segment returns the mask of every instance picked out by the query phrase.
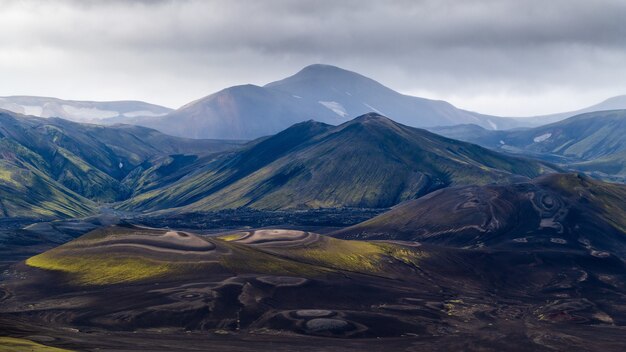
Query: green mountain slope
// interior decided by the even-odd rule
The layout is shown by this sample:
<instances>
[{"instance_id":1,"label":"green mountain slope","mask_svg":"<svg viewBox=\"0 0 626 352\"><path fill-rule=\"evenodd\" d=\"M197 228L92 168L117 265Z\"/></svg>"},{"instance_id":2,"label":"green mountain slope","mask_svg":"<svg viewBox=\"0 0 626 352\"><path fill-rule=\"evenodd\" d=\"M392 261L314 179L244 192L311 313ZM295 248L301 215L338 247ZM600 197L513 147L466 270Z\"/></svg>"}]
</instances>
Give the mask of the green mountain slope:
<instances>
[{"instance_id":1,"label":"green mountain slope","mask_svg":"<svg viewBox=\"0 0 626 352\"><path fill-rule=\"evenodd\" d=\"M29 217L62 217L86 215L93 212L95 205L92 201L107 202L126 199L132 194L133 184L128 178L134 174L140 174L144 169L152 167L152 163L160 158L175 158L189 154L198 157L216 152L238 147L240 143L236 141L192 140L167 136L147 128L121 125L108 127L77 123L55 118L39 118L21 115L0 110L0 172L2 217L24 216Z\"/></svg>"},{"instance_id":2,"label":"green mountain slope","mask_svg":"<svg viewBox=\"0 0 626 352\"><path fill-rule=\"evenodd\" d=\"M2 138L0 142L0 149L2 153L0 160L0 218L9 217L47 218L52 217L76 217L91 214L95 209L95 204L89 200L73 192L60 184L38 169L37 166L43 167L44 162L42 158L13 141Z\"/></svg>"},{"instance_id":3,"label":"green mountain slope","mask_svg":"<svg viewBox=\"0 0 626 352\"><path fill-rule=\"evenodd\" d=\"M401 125L377 114L367 114L336 127L313 122L298 124L274 136L252 144L245 149L214 160L195 172L184 177L174 184L139 195L121 204L121 209L144 210L158 210L178 207L178 211L201 211L227 208L286 209L338 207L388 207L405 200L415 198L436 189L456 184L482 184L518 180L552 171L551 166L534 161L501 155L478 146L445 138L422 130Z\"/></svg>"},{"instance_id":4,"label":"green mountain slope","mask_svg":"<svg viewBox=\"0 0 626 352\"><path fill-rule=\"evenodd\" d=\"M535 128L523 130L499 131L489 131L476 126L460 126L436 128L434 132L487 147L508 152L528 154L555 162L611 180L626 180L626 110L613 110L581 114L562 121Z\"/></svg>"},{"instance_id":5,"label":"green mountain slope","mask_svg":"<svg viewBox=\"0 0 626 352\"><path fill-rule=\"evenodd\" d=\"M61 119L53 118L48 119L31 117L0 111L0 138L4 141L10 141L40 157L36 160L20 154L21 161L39 170L69 189L87 198L102 201L112 201L124 199L130 195L131 191L123 181L126 176L154 156L184 153L207 153L224 150L236 146L239 142L227 142L208 140L192 140L167 136L153 130L140 127L123 125L107 127L76 123Z\"/></svg>"}]
</instances>

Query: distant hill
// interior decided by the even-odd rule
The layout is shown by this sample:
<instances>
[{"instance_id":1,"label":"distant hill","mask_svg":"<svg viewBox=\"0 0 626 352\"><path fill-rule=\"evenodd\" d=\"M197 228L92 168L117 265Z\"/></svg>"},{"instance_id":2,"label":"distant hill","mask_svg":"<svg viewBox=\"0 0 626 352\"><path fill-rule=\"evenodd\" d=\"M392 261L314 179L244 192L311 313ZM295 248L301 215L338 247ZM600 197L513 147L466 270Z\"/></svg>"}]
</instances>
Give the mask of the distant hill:
<instances>
[{"instance_id":1,"label":"distant hill","mask_svg":"<svg viewBox=\"0 0 626 352\"><path fill-rule=\"evenodd\" d=\"M0 109L3 109L22 114L40 117L58 117L69 120L79 122L101 122L106 119L127 117L125 118L140 116L162 116L172 111L172 109L139 101L118 101L100 102L86 101L64 100L56 98L29 96L11 96L7 97L0 97Z\"/></svg>"},{"instance_id":2,"label":"distant hill","mask_svg":"<svg viewBox=\"0 0 626 352\"><path fill-rule=\"evenodd\" d=\"M290 77L264 86L246 85L231 87L190 103L164 116L132 117L115 118L110 121L136 124L154 128L168 134L193 138L248 139L274 134L296 123L312 119L322 122L336 125L366 113L373 112L394 117L398 122L415 127L422 127L474 123L489 129L501 129L519 126L517 120L484 115L459 109L446 102L403 95L373 80L354 72L328 65L310 65Z\"/></svg>"},{"instance_id":3,"label":"distant hill","mask_svg":"<svg viewBox=\"0 0 626 352\"><path fill-rule=\"evenodd\" d=\"M404 240L467 248L492 247L502 249L516 248L520 251L535 249L558 248L583 251L597 257L603 257L606 251L626 255L626 204L626 186L598 181L577 174L553 174L540 177L529 182L507 185L455 187L439 190L419 199L406 202L368 221L334 233L334 237L350 239Z\"/></svg>"},{"instance_id":4,"label":"distant hill","mask_svg":"<svg viewBox=\"0 0 626 352\"><path fill-rule=\"evenodd\" d=\"M613 110L581 114L555 123L530 129L525 129L505 131L489 131L476 126L456 126L436 128L430 130L449 137L467 141L498 150L535 156L571 167L606 179L622 181L626 180L626 110Z\"/></svg>"},{"instance_id":5,"label":"distant hill","mask_svg":"<svg viewBox=\"0 0 626 352\"><path fill-rule=\"evenodd\" d=\"M611 97L597 104L578 110L560 113L536 116L520 118L517 118L523 126L539 126L564 120L564 119L586 113L603 111L614 110L621 110L626 109L626 95L621 95L619 96Z\"/></svg>"},{"instance_id":6,"label":"distant hill","mask_svg":"<svg viewBox=\"0 0 626 352\"><path fill-rule=\"evenodd\" d=\"M133 193L124 180L140 167L148 167L150 160L156 157L190 153L201 155L237 147L239 143L207 140L192 140L167 136L154 130L142 127L122 125L107 127L72 122L57 118L41 118L0 111L0 188L2 195L0 207L0 217L33 216L77 216L87 214L94 210L95 205L92 201L110 202L123 199Z\"/></svg>"},{"instance_id":7,"label":"distant hill","mask_svg":"<svg viewBox=\"0 0 626 352\"><path fill-rule=\"evenodd\" d=\"M478 146L445 138L420 129L405 126L373 112L336 127L313 121L297 124L276 135L250 144L247 148L195 166L194 170L175 183L138 195L122 204L121 209L150 211L173 208L177 211L200 211L244 207L269 210L284 209L343 207L388 207L405 200L415 198L442 187L463 184L482 184L526 179L553 170L549 165L531 160L503 155Z\"/></svg>"}]
</instances>

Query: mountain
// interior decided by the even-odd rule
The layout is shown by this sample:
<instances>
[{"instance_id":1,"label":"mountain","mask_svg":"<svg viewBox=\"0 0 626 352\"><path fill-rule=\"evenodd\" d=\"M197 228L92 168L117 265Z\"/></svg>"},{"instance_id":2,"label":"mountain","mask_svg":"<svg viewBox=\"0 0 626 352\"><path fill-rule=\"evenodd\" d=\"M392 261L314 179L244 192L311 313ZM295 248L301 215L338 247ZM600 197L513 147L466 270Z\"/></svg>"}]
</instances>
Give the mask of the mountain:
<instances>
[{"instance_id":1,"label":"mountain","mask_svg":"<svg viewBox=\"0 0 626 352\"><path fill-rule=\"evenodd\" d=\"M93 212L95 204L91 200L107 202L124 199L132 194L132 190L125 184L126 177L142 168L148 168L152 158L175 158L180 154L202 155L238 147L238 143L208 140L192 140L164 135L156 131L142 127L123 125L107 127L72 122L57 118L41 118L0 111L0 184L2 217L31 216L80 216Z\"/></svg>"},{"instance_id":2,"label":"mountain","mask_svg":"<svg viewBox=\"0 0 626 352\"><path fill-rule=\"evenodd\" d=\"M29 96L9 96L7 97L0 97L0 109L8 110L17 113L41 117L58 117L69 120L79 122L100 122L106 119L126 117L145 116L161 116L169 113L172 109L139 101L118 101L102 102L84 101L64 100L56 98Z\"/></svg>"},{"instance_id":3,"label":"mountain","mask_svg":"<svg viewBox=\"0 0 626 352\"><path fill-rule=\"evenodd\" d=\"M476 126L457 126L436 128L431 131L450 137L478 144L493 149L534 156L562 164L575 169L587 172L593 175L610 180L622 181L626 180L626 110L614 110L588 113L575 116L562 121L530 129L503 131L489 131Z\"/></svg>"},{"instance_id":4,"label":"mountain","mask_svg":"<svg viewBox=\"0 0 626 352\"><path fill-rule=\"evenodd\" d=\"M37 163L41 162L40 156L23 149L17 144L2 140L0 144L0 149L2 149L3 157L0 161L0 218L54 218L77 217L88 215L94 212L96 208L96 204L60 184L45 173L38 170L37 166L20 160L29 159Z\"/></svg>"},{"instance_id":5,"label":"mountain","mask_svg":"<svg viewBox=\"0 0 626 352\"><path fill-rule=\"evenodd\" d=\"M455 187L439 190L421 198L403 203L389 211L362 223L336 232L333 236L344 239L393 240L411 241L464 248L495 248L525 251L555 247L585 252L593 256L603 258L613 253L622 257L626 257L626 185L606 183L575 174L551 174L526 182L507 185L496 185Z\"/></svg>"},{"instance_id":6,"label":"mountain","mask_svg":"<svg viewBox=\"0 0 626 352\"><path fill-rule=\"evenodd\" d=\"M552 171L549 165L527 159L505 156L478 146L445 138L420 129L405 126L372 112L336 127L313 121L297 124L274 136L252 143L243 149L212 160L205 165L196 165L193 171L174 183L139 195L123 203L120 209L149 211L183 207L176 211L201 211L243 207L268 210L308 208L357 207L375 208L392 206L404 200L415 198L442 187L460 184L480 184L518 180Z\"/></svg>"},{"instance_id":7,"label":"mountain","mask_svg":"<svg viewBox=\"0 0 626 352\"><path fill-rule=\"evenodd\" d=\"M500 129L518 126L517 120L484 115L459 109L446 102L403 95L373 80L351 71L328 65L310 65L290 77L264 86L246 85L231 87L190 103L164 116L132 117L117 118L110 121L135 124L154 128L168 134L194 138L251 139L276 133L296 123L306 121L310 119L336 125L369 112L375 112L394 117L398 122L415 127L422 127L474 123L489 129Z\"/></svg>"},{"instance_id":8,"label":"mountain","mask_svg":"<svg viewBox=\"0 0 626 352\"><path fill-rule=\"evenodd\" d=\"M606 100L594 105L581 109L573 111L553 114L520 118L517 118L523 126L538 126L561 121L567 118L586 113L613 110L622 110L626 109L626 95L621 95L606 99Z\"/></svg>"},{"instance_id":9,"label":"mountain","mask_svg":"<svg viewBox=\"0 0 626 352\"><path fill-rule=\"evenodd\" d=\"M393 116L397 122L414 127L453 125L465 123L474 123L489 129L502 129L517 126L516 121L509 119L484 115L459 109L444 101L420 98L401 94L371 79L354 72L342 69L334 66L317 64L306 67L296 74L283 80L268 84L264 87L288 93L301 98L319 103L339 116L351 118L372 112L387 116Z\"/></svg>"},{"instance_id":10,"label":"mountain","mask_svg":"<svg viewBox=\"0 0 626 352\"><path fill-rule=\"evenodd\" d=\"M296 123L312 119L335 124L346 121L317 103L297 98L290 94L253 85L243 85L228 88L196 101L192 102L169 114L160 118L148 117L117 119L112 120L128 123L148 126L172 135L194 138L245 139L249 140L259 137L274 134Z\"/></svg>"}]
</instances>

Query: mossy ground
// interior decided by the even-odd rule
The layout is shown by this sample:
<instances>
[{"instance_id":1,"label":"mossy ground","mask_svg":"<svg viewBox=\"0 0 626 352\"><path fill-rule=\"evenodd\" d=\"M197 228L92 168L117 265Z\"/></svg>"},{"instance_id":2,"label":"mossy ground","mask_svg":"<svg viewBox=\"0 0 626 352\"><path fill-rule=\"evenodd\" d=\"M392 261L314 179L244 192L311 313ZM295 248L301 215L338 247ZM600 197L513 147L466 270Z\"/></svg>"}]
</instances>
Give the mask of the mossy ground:
<instances>
[{"instance_id":1,"label":"mossy ground","mask_svg":"<svg viewBox=\"0 0 626 352\"><path fill-rule=\"evenodd\" d=\"M139 281L173 274L181 270L180 264L159 261L138 256L128 257L106 254L89 256L77 255L56 255L54 250L26 259L26 264L30 266L48 270L58 271L69 274L71 283L83 285L103 285Z\"/></svg>"},{"instance_id":2,"label":"mossy ground","mask_svg":"<svg viewBox=\"0 0 626 352\"><path fill-rule=\"evenodd\" d=\"M318 273L322 270L327 271L341 270L375 274L385 272L386 266L394 259L408 265L417 266L423 255L419 250L390 243L340 240L328 237L321 237L319 241L313 244L294 247L281 247L266 250L271 254L278 254L280 258L272 256L265 258L268 254L262 249L252 248L248 246L234 243L229 243L246 252L245 257L245 262L240 261L236 262L236 267L257 270L269 273L280 273L291 272L305 275ZM223 241L231 241L235 239L228 236L218 238ZM233 262L226 265L232 266ZM290 259L286 262L284 258Z\"/></svg>"},{"instance_id":3,"label":"mossy ground","mask_svg":"<svg viewBox=\"0 0 626 352\"><path fill-rule=\"evenodd\" d=\"M20 338L4 337L0 337L0 352L73 352L70 350L52 347L40 344L26 339Z\"/></svg>"},{"instance_id":4,"label":"mossy ground","mask_svg":"<svg viewBox=\"0 0 626 352\"><path fill-rule=\"evenodd\" d=\"M107 285L170 278L182 275L202 276L212 272L225 270L238 274L262 274L313 277L323 276L336 271L348 271L379 275L385 273L390 265L401 263L417 267L423 255L418 249L391 243L341 240L324 236L314 243L282 247L263 247L235 242L242 234L228 235L212 239L219 249L201 263L184 258L172 257L165 258L159 251L154 254L130 254L111 247L95 250L99 243L106 239L119 238L129 235L137 236L143 233L147 236L155 230L133 228L109 227L96 230L60 247L27 259L26 264L32 267L64 273L70 283L78 285Z\"/></svg>"}]
</instances>

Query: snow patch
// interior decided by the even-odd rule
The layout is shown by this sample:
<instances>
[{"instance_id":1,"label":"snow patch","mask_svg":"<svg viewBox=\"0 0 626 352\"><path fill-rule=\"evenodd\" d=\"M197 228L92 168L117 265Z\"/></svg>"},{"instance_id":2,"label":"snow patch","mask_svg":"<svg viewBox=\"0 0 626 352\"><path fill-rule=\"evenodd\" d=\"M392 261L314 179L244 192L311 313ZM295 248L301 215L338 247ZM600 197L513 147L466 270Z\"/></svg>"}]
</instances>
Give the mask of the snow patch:
<instances>
[{"instance_id":1,"label":"snow patch","mask_svg":"<svg viewBox=\"0 0 626 352\"><path fill-rule=\"evenodd\" d=\"M541 135L534 138L533 140L535 143L539 143L545 141L551 137L552 135L551 133L548 133Z\"/></svg>"},{"instance_id":2,"label":"snow patch","mask_svg":"<svg viewBox=\"0 0 626 352\"><path fill-rule=\"evenodd\" d=\"M168 113L156 113L151 111L145 110L141 110L143 111L133 111L124 113L123 116L128 117L136 117L141 116L154 117L163 116L167 114Z\"/></svg>"},{"instance_id":3,"label":"snow patch","mask_svg":"<svg viewBox=\"0 0 626 352\"><path fill-rule=\"evenodd\" d=\"M488 118L487 122L493 130L497 130L498 128L496 124L490 120Z\"/></svg>"},{"instance_id":4,"label":"snow patch","mask_svg":"<svg viewBox=\"0 0 626 352\"><path fill-rule=\"evenodd\" d=\"M502 140L501 140L498 142L502 145L503 145L507 144Z\"/></svg>"},{"instance_id":5,"label":"snow patch","mask_svg":"<svg viewBox=\"0 0 626 352\"><path fill-rule=\"evenodd\" d=\"M319 101L319 103L332 111L338 115L342 117L346 117L348 115L345 109L340 103L332 101Z\"/></svg>"},{"instance_id":6,"label":"snow patch","mask_svg":"<svg viewBox=\"0 0 626 352\"><path fill-rule=\"evenodd\" d=\"M82 108L64 104L62 107L66 112L76 118L87 119L99 119L110 118L114 117L119 116L119 112L115 111L106 110L102 110L97 108Z\"/></svg>"},{"instance_id":7,"label":"snow patch","mask_svg":"<svg viewBox=\"0 0 626 352\"><path fill-rule=\"evenodd\" d=\"M22 106L24 110L24 114L26 115L41 116L43 111L43 110L42 106L36 106L26 105L22 105Z\"/></svg>"},{"instance_id":8,"label":"snow patch","mask_svg":"<svg viewBox=\"0 0 626 352\"><path fill-rule=\"evenodd\" d=\"M302 99L302 97L297 95L293 95L291 96L298 99Z\"/></svg>"},{"instance_id":9,"label":"snow patch","mask_svg":"<svg viewBox=\"0 0 626 352\"><path fill-rule=\"evenodd\" d=\"M346 95L351 96L353 95L351 93L346 91L346 93L345 91Z\"/></svg>"},{"instance_id":10,"label":"snow patch","mask_svg":"<svg viewBox=\"0 0 626 352\"><path fill-rule=\"evenodd\" d=\"M121 162L119 162L118 166L121 170L123 167L125 165Z\"/></svg>"}]
</instances>

